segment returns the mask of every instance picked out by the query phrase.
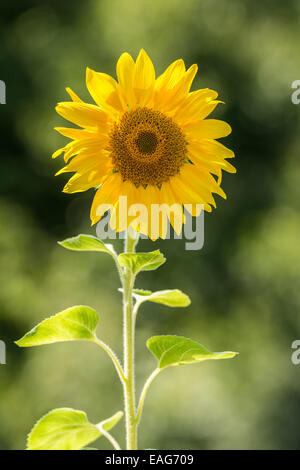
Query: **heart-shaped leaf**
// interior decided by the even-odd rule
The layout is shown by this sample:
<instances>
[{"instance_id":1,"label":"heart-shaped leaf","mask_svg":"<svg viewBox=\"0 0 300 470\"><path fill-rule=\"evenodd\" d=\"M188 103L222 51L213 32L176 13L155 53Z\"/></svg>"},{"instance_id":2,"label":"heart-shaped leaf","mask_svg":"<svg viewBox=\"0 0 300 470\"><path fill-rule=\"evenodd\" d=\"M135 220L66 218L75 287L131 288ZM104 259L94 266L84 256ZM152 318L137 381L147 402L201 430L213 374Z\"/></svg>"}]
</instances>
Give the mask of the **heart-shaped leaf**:
<instances>
[{"instance_id":1,"label":"heart-shaped leaf","mask_svg":"<svg viewBox=\"0 0 300 470\"><path fill-rule=\"evenodd\" d=\"M39 420L33 428L28 437L27 446L27 450L80 450L97 439L102 435L101 429L108 431L114 427L121 418L123 413L119 412L106 420L96 425L89 423L85 412L68 408L61 408L53 410Z\"/></svg>"},{"instance_id":2,"label":"heart-shaped leaf","mask_svg":"<svg viewBox=\"0 0 300 470\"><path fill-rule=\"evenodd\" d=\"M171 290L165 290L154 292L149 291L145 291L138 289L134 289L133 293L137 299L141 303L147 301L149 301L166 305L170 307L184 307L189 306L191 302L188 296L181 291L177 289Z\"/></svg>"},{"instance_id":3,"label":"heart-shaped leaf","mask_svg":"<svg viewBox=\"0 0 300 470\"><path fill-rule=\"evenodd\" d=\"M177 336L168 335L166 336L159 336L151 337L147 342L147 347L158 360L158 368L162 369L169 366L176 366L193 363L201 362L207 360L211 360L232 358L238 354L235 352L211 352L199 343L188 338Z\"/></svg>"},{"instance_id":4,"label":"heart-shaped leaf","mask_svg":"<svg viewBox=\"0 0 300 470\"><path fill-rule=\"evenodd\" d=\"M80 234L80 235L73 237L67 239L57 243L65 248L70 250L77 251L94 251L103 252L107 253L111 255L114 251L112 245L108 244L104 244L99 238L90 235Z\"/></svg>"},{"instance_id":5,"label":"heart-shaped leaf","mask_svg":"<svg viewBox=\"0 0 300 470\"><path fill-rule=\"evenodd\" d=\"M163 264L166 260L162 253L158 250L152 252L146 253L123 253L119 255L118 259L121 266L128 268L132 271L133 274L136 274L141 271L155 270L156 269Z\"/></svg>"},{"instance_id":6,"label":"heart-shaped leaf","mask_svg":"<svg viewBox=\"0 0 300 470\"><path fill-rule=\"evenodd\" d=\"M43 321L30 331L23 336L20 340L16 341L16 344L21 347L28 347L64 341L83 340L95 340L95 330L99 320L98 315L95 310L87 306L74 306L63 311Z\"/></svg>"}]
</instances>

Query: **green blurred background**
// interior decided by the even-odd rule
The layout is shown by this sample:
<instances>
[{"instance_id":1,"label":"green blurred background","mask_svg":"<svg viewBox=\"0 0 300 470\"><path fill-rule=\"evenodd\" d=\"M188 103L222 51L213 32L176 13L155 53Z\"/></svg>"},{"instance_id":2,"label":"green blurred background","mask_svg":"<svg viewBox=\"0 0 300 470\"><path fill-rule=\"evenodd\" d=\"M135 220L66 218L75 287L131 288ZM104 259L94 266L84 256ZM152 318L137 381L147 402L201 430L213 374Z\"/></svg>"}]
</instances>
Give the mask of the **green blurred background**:
<instances>
[{"instance_id":1,"label":"green blurred background","mask_svg":"<svg viewBox=\"0 0 300 470\"><path fill-rule=\"evenodd\" d=\"M171 333L192 337L213 350L233 350L241 352L237 359L166 370L154 383L147 398L140 430L140 448L177 449L294 449L300 448L300 368L291 363L291 342L300 337L300 252L299 127L300 107L291 103L291 83L300 77L300 5L298 0L222 0L164 0L121 0L51 1L25 0L0 3L1 46L0 77L7 84L7 104L1 106L0 213L0 338L7 343L7 365L0 365L0 449L22 449L33 423L52 408L65 406L85 410L92 422L98 422L118 410L122 404L121 388L111 364L103 352L92 344L61 344L21 350L12 343L45 317L76 304L89 304L101 314L99 336L122 353L119 280L109 257L67 252L55 241L84 232L94 234L95 230L90 227L89 210L93 192L69 196L60 192L68 176L53 177L63 162L50 160L51 153L67 141L52 129L63 122L54 112L55 102L67 99L64 87L71 86L83 99L88 99L85 83L85 66L114 75L116 59L126 50L135 57L142 46L149 53L159 74L173 60L182 57L188 66L196 62L200 68L193 88L208 87L218 90L225 103L214 112L214 117L225 119L234 127L232 135L222 141L236 152L237 175L224 175L223 186L229 200L218 198L216 211L205 217L205 245L201 251L184 251L184 241L141 242L139 249L151 250L159 247L167 256L167 263L157 271L139 276L138 287L154 289L179 287L190 295L193 304L185 309L172 309L154 304L143 307L137 324L137 382L139 388L156 363L144 345L150 335ZM123 442L123 425L119 424L113 433ZM98 448L110 448L105 440L98 440Z\"/></svg>"}]
</instances>

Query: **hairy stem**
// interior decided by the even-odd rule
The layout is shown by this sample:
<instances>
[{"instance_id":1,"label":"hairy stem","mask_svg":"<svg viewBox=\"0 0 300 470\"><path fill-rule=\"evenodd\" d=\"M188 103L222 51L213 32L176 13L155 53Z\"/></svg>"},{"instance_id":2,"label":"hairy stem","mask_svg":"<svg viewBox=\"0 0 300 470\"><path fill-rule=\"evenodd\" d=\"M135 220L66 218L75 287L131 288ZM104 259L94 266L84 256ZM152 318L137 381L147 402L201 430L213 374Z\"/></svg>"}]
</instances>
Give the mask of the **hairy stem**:
<instances>
[{"instance_id":1,"label":"hairy stem","mask_svg":"<svg viewBox=\"0 0 300 470\"><path fill-rule=\"evenodd\" d=\"M111 443L115 450L121 450L121 448L120 446L116 440L108 431L104 430L102 426L100 426L98 427L100 431L107 440Z\"/></svg>"},{"instance_id":2,"label":"hairy stem","mask_svg":"<svg viewBox=\"0 0 300 470\"><path fill-rule=\"evenodd\" d=\"M127 450L137 450L137 425L135 417L135 394L134 349L135 341L134 337L135 323L133 314L132 297L132 293L134 282L134 276L129 268L125 268L122 281L123 285L123 304L124 326L124 370L125 374L124 393L125 409L126 431L126 444ZM136 244L138 240L138 235L130 228L128 228L125 244L125 252L130 253L134 252Z\"/></svg>"},{"instance_id":3,"label":"hairy stem","mask_svg":"<svg viewBox=\"0 0 300 470\"><path fill-rule=\"evenodd\" d=\"M122 383L125 383L126 380L124 374L123 370L117 357L110 347L105 343L101 340L96 337L94 340L94 342L100 346L103 350L105 350L108 355L111 359L117 371L119 376Z\"/></svg>"},{"instance_id":4,"label":"hairy stem","mask_svg":"<svg viewBox=\"0 0 300 470\"><path fill-rule=\"evenodd\" d=\"M144 402L147 392L151 384L154 379L158 374L160 371L160 369L156 368L148 378L147 381L146 381L142 391L140 397L138 408L136 416L136 421L137 427L141 418Z\"/></svg>"}]
</instances>

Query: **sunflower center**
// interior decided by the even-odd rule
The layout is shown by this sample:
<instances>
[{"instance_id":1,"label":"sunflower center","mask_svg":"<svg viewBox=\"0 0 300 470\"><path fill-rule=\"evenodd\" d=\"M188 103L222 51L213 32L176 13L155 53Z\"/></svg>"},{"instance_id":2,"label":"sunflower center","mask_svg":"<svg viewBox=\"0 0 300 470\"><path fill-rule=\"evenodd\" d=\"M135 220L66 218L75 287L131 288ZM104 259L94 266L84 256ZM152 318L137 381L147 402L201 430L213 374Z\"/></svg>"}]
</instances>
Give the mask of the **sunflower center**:
<instances>
[{"instance_id":1,"label":"sunflower center","mask_svg":"<svg viewBox=\"0 0 300 470\"><path fill-rule=\"evenodd\" d=\"M173 176L177 174L187 158L187 151L185 137L180 127L170 118L158 111L147 108L138 108L138 109L124 113L119 122L115 123L111 131L109 147L115 171L119 172L124 180L128 180L137 185L159 185L167 181Z\"/></svg>"},{"instance_id":2,"label":"sunflower center","mask_svg":"<svg viewBox=\"0 0 300 470\"><path fill-rule=\"evenodd\" d=\"M141 154L151 154L155 152L158 142L157 138L155 134L155 133L147 131L141 131L136 140L136 144Z\"/></svg>"}]
</instances>

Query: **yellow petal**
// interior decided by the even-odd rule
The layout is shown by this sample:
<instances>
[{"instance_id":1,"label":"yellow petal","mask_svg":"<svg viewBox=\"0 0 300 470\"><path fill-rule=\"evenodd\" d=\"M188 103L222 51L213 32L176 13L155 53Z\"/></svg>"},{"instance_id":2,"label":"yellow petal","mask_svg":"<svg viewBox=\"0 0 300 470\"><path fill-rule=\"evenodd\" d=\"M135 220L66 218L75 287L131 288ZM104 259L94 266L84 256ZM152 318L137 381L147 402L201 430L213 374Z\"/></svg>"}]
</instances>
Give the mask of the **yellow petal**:
<instances>
[{"instance_id":1,"label":"yellow petal","mask_svg":"<svg viewBox=\"0 0 300 470\"><path fill-rule=\"evenodd\" d=\"M193 142L188 146L189 156L190 160L194 163L198 163L200 167L208 168L212 173L219 176L219 172L218 170L222 169L227 171L231 173L235 173L236 171L235 167L225 160L227 154L234 153L230 151L223 146L221 146L221 151L218 151L218 147L213 145L208 146L209 151L206 150L207 142L204 142L204 146L200 143ZM228 153L222 151L222 147L228 151ZM218 144L215 140L210 142L214 142Z\"/></svg>"},{"instance_id":2,"label":"yellow petal","mask_svg":"<svg viewBox=\"0 0 300 470\"><path fill-rule=\"evenodd\" d=\"M202 153L196 152L190 148L189 151L189 159L195 164L199 165L200 169L207 170L211 173L219 177L220 175L220 171L222 170L226 171L230 173L236 173L236 168L228 162L226 160L210 157Z\"/></svg>"},{"instance_id":3,"label":"yellow petal","mask_svg":"<svg viewBox=\"0 0 300 470\"><path fill-rule=\"evenodd\" d=\"M136 102L135 97L133 91L133 77L135 68L135 64L133 58L127 53L123 53L118 60L116 70L119 84L124 92L126 103L128 105L131 107L135 107Z\"/></svg>"},{"instance_id":4,"label":"yellow petal","mask_svg":"<svg viewBox=\"0 0 300 470\"><path fill-rule=\"evenodd\" d=\"M184 181L180 175L170 179L170 185L175 196L177 198L181 201L183 205L192 205L192 215L196 215L196 204L202 204L210 207L206 200L199 194L199 192L192 189L188 182ZM209 210L206 206L205 210L211 211L211 209Z\"/></svg>"},{"instance_id":5,"label":"yellow petal","mask_svg":"<svg viewBox=\"0 0 300 470\"><path fill-rule=\"evenodd\" d=\"M209 89L201 89L196 91L189 94L182 102L175 112L174 117L177 121L182 122L186 121L187 122L204 119L214 108L219 102L214 100L217 96L217 92Z\"/></svg>"},{"instance_id":6,"label":"yellow petal","mask_svg":"<svg viewBox=\"0 0 300 470\"><path fill-rule=\"evenodd\" d=\"M179 82L178 85L178 93L183 96L189 93L192 83L198 70L198 68L197 64L193 64L186 72Z\"/></svg>"},{"instance_id":7,"label":"yellow petal","mask_svg":"<svg viewBox=\"0 0 300 470\"><path fill-rule=\"evenodd\" d=\"M180 199L175 195L171 186L169 182L162 184L161 193L162 198L170 208L170 213L169 218L170 222L173 227L174 231L179 235L182 229L182 224L185 223L185 217Z\"/></svg>"},{"instance_id":8,"label":"yellow petal","mask_svg":"<svg viewBox=\"0 0 300 470\"><path fill-rule=\"evenodd\" d=\"M155 84L155 89L159 100L159 95L161 95L167 90L172 90L184 75L186 70L183 59L178 59L171 64L165 71L165 72L158 77Z\"/></svg>"},{"instance_id":9,"label":"yellow petal","mask_svg":"<svg viewBox=\"0 0 300 470\"><path fill-rule=\"evenodd\" d=\"M128 215L126 210L126 213L123 209L123 206L121 206L120 201L120 195L114 206L114 208L112 212L111 211L110 224L111 229L116 231L117 232L121 232L127 229L128 227Z\"/></svg>"},{"instance_id":10,"label":"yellow petal","mask_svg":"<svg viewBox=\"0 0 300 470\"><path fill-rule=\"evenodd\" d=\"M77 173L70 178L70 179L63 189L63 192L67 193L71 193L82 192L95 187L99 186L103 180L104 176L102 170L94 170L86 173L82 175Z\"/></svg>"},{"instance_id":11,"label":"yellow petal","mask_svg":"<svg viewBox=\"0 0 300 470\"><path fill-rule=\"evenodd\" d=\"M65 148L64 146L63 148L61 148L57 150L52 154L52 158L54 159L61 155L64 152Z\"/></svg>"},{"instance_id":12,"label":"yellow petal","mask_svg":"<svg viewBox=\"0 0 300 470\"><path fill-rule=\"evenodd\" d=\"M67 162L73 155L85 153L96 154L101 152L104 148L108 140L107 136L100 136L96 137L88 138L73 141L68 144L64 147L64 153L65 151L64 160Z\"/></svg>"},{"instance_id":13,"label":"yellow petal","mask_svg":"<svg viewBox=\"0 0 300 470\"><path fill-rule=\"evenodd\" d=\"M153 185L149 185L145 190L147 195L146 202L148 210L148 232L149 238L153 241L160 237L160 238L165 239L167 234L168 228L168 214L165 210L165 207L162 205L167 202L163 199L162 190ZM156 211L159 209L159 212ZM157 212L157 216L155 215Z\"/></svg>"},{"instance_id":14,"label":"yellow petal","mask_svg":"<svg viewBox=\"0 0 300 470\"><path fill-rule=\"evenodd\" d=\"M59 127L55 127L54 129L64 136L73 139L81 139L86 137L90 137L94 135L98 135L94 132L92 132L87 130L72 128Z\"/></svg>"},{"instance_id":15,"label":"yellow petal","mask_svg":"<svg viewBox=\"0 0 300 470\"><path fill-rule=\"evenodd\" d=\"M129 215L130 211L129 212L130 207L134 204L135 205L140 203L144 204L146 191L142 187L138 188L129 181L123 181L120 177L119 184L120 188L119 189L118 197L115 202L113 211L111 212L110 223L110 227L118 232L122 231L128 228L129 225L131 225L136 229L147 235L148 232L147 225L148 220L143 220L143 218L139 216L139 210L137 206L137 213L133 215ZM141 223L141 227L136 223L133 222L139 217Z\"/></svg>"},{"instance_id":16,"label":"yellow petal","mask_svg":"<svg viewBox=\"0 0 300 470\"><path fill-rule=\"evenodd\" d=\"M142 49L139 54L135 65L133 77L133 86L137 103L141 106L146 106L153 94L155 81L155 72L153 64L146 52Z\"/></svg>"},{"instance_id":17,"label":"yellow petal","mask_svg":"<svg viewBox=\"0 0 300 470\"><path fill-rule=\"evenodd\" d=\"M88 127L96 127L105 128L107 121L107 115L96 106L90 104L73 102L61 102L56 106L56 110L59 115L68 120L83 128Z\"/></svg>"},{"instance_id":18,"label":"yellow petal","mask_svg":"<svg viewBox=\"0 0 300 470\"><path fill-rule=\"evenodd\" d=\"M214 140L202 140L200 141L192 141L189 146L190 147L199 152L204 153L215 158L227 159L228 158L234 158L234 152L219 142Z\"/></svg>"},{"instance_id":19,"label":"yellow petal","mask_svg":"<svg viewBox=\"0 0 300 470\"><path fill-rule=\"evenodd\" d=\"M103 170L103 174L108 172L107 168L112 169L111 159L104 153L100 154L87 154L79 155L73 158L71 162L56 173L56 175L67 172L77 172L83 174L97 167Z\"/></svg>"},{"instance_id":20,"label":"yellow petal","mask_svg":"<svg viewBox=\"0 0 300 470\"><path fill-rule=\"evenodd\" d=\"M199 204L189 205L191 204L186 205L185 208L192 216L199 216L202 210L202 208L206 211L208 212L212 212L212 208L209 204L205 203L203 203L199 209Z\"/></svg>"},{"instance_id":21,"label":"yellow petal","mask_svg":"<svg viewBox=\"0 0 300 470\"><path fill-rule=\"evenodd\" d=\"M106 178L101 187L97 191L94 198L91 209L90 217L93 225L100 220L103 214L101 210L101 205L108 204L115 205L118 199L122 185L122 179L118 173L114 173Z\"/></svg>"},{"instance_id":22,"label":"yellow petal","mask_svg":"<svg viewBox=\"0 0 300 470\"><path fill-rule=\"evenodd\" d=\"M172 88L161 89L156 95L154 99L155 104L161 108L164 112L168 112L175 109L188 95L194 78L198 69L198 65L194 64L185 72Z\"/></svg>"},{"instance_id":23,"label":"yellow petal","mask_svg":"<svg viewBox=\"0 0 300 470\"><path fill-rule=\"evenodd\" d=\"M188 124L184 126L184 131L188 135L194 138L199 139L216 139L224 137L231 133L231 128L229 124L223 121L219 120L211 119L200 121L198 123L194 123Z\"/></svg>"},{"instance_id":24,"label":"yellow petal","mask_svg":"<svg viewBox=\"0 0 300 470\"><path fill-rule=\"evenodd\" d=\"M215 205L214 199L212 196L212 192L216 193L226 199L226 195L215 179L210 173L206 171L201 169L199 165L186 164L182 168L180 172L181 178L184 181L193 189L201 195L205 201L211 204Z\"/></svg>"},{"instance_id":25,"label":"yellow petal","mask_svg":"<svg viewBox=\"0 0 300 470\"><path fill-rule=\"evenodd\" d=\"M98 73L88 68L86 70L86 84L90 94L101 109L110 114L117 115L121 112L123 112L123 107L120 96L119 91L119 85L112 77L107 74L103 73Z\"/></svg>"},{"instance_id":26,"label":"yellow petal","mask_svg":"<svg viewBox=\"0 0 300 470\"><path fill-rule=\"evenodd\" d=\"M71 98L73 102L83 102L73 90L69 87L67 87L66 90L67 92Z\"/></svg>"}]
</instances>

